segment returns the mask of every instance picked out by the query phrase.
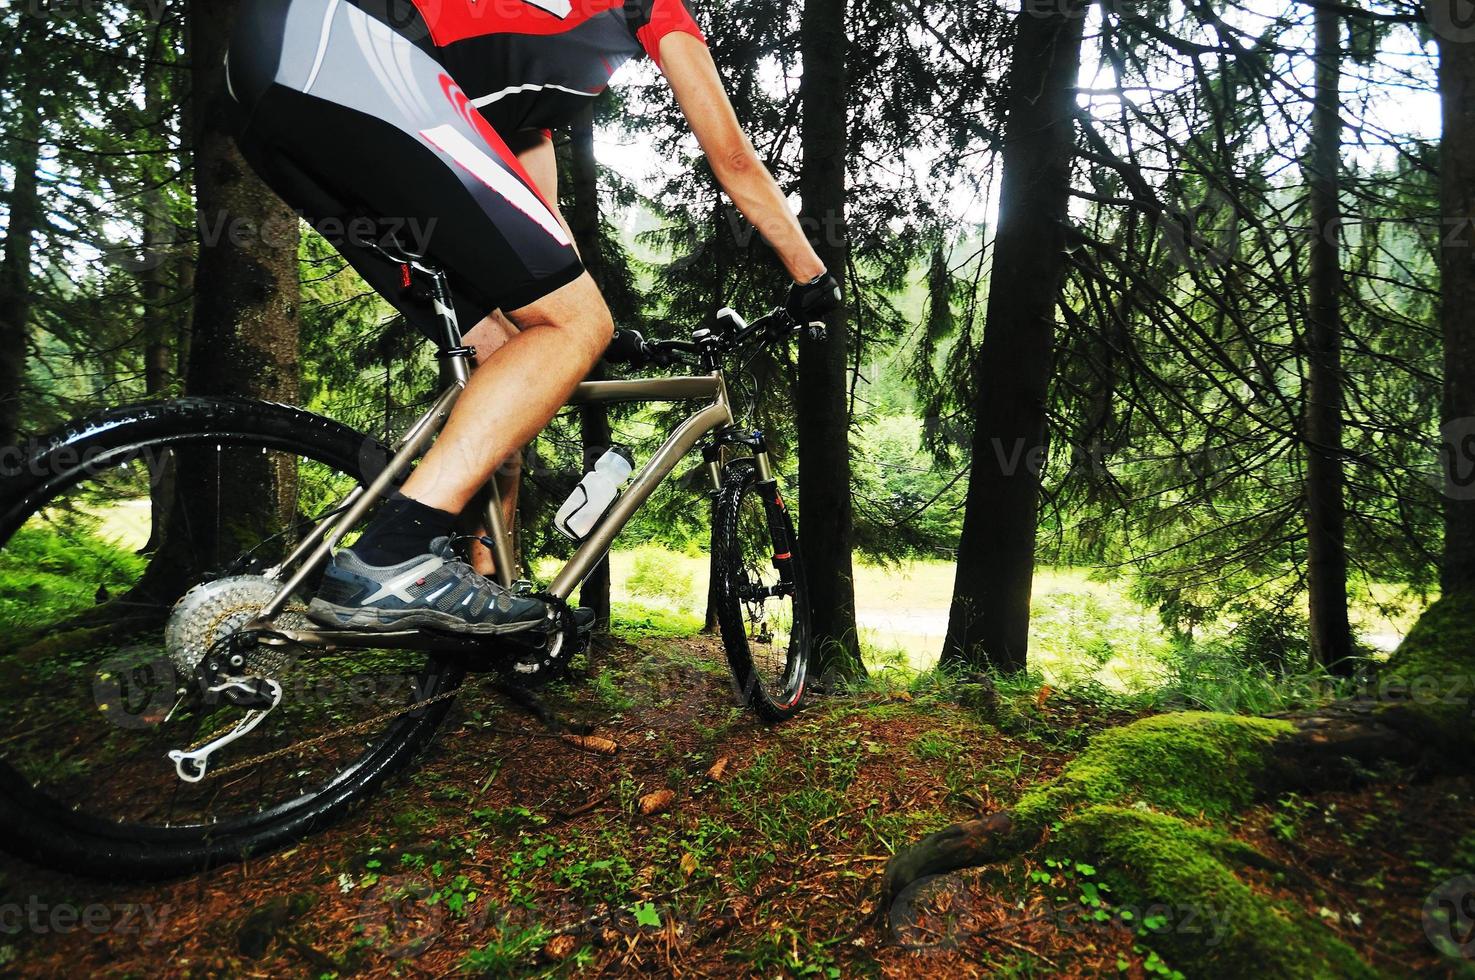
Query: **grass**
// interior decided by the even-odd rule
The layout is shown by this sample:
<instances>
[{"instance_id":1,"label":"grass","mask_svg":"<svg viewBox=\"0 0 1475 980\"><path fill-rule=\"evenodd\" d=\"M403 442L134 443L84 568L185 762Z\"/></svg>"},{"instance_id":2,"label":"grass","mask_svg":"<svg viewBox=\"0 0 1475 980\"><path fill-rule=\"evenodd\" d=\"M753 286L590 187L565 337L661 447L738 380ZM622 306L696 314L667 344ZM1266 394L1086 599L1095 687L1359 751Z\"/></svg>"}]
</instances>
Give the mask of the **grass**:
<instances>
[{"instance_id":1,"label":"grass","mask_svg":"<svg viewBox=\"0 0 1475 980\"><path fill-rule=\"evenodd\" d=\"M1153 611L1130 598L1131 578L1123 576L1106 582L1083 569L1042 567L1036 575L1032 608L1029 685L1148 696L1152 704L1246 711L1279 710L1327 695L1309 680L1305 686L1245 664L1221 648L1228 628L1205 632L1190 648L1174 643ZM897 689L909 685L934 666L944 638L956 570L952 562L915 560L886 565L857 563L855 586L861 645L875 689ZM644 546L611 554L615 632L627 639L689 636L700 629L707 603L708 556ZM1423 604L1396 585L1370 585L1353 592L1352 620L1361 635L1386 650L1404 636ZM557 565L548 561L537 570L547 576Z\"/></svg>"}]
</instances>

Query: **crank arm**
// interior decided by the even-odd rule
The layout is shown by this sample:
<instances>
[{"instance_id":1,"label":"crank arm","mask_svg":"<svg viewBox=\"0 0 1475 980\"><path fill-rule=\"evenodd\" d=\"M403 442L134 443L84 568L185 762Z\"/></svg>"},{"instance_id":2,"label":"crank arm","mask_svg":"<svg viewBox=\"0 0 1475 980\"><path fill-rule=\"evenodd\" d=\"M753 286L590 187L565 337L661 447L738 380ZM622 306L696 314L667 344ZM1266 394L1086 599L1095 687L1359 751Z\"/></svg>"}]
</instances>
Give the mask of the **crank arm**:
<instances>
[{"instance_id":1,"label":"crank arm","mask_svg":"<svg viewBox=\"0 0 1475 980\"><path fill-rule=\"evenodd\" d=\"M167 754L169 759L175 763L177 774L182 781L193 783L201 782L206 774L210 755L241 738L256 728L267 715L281 703L283 690L279 682L268 678L263 681L270 693L271 703L268 708L248 710L232 729L196 748L185 750L170 750ZM221 694L234 687L245 687L244 682L239 680L229 680L210 688L209 693Z\"/></svg>"}]
</instances>

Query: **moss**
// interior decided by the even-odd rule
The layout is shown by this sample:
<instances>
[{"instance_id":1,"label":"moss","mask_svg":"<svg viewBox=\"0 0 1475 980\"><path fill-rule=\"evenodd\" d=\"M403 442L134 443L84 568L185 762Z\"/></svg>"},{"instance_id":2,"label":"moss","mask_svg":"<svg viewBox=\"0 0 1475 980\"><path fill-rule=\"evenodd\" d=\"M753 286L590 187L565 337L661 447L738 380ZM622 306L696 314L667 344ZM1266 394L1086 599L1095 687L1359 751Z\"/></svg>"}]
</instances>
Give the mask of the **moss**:
<instances>
[{"instance_id":1,"label":"moss","mask_svg":"<svg viewBox=\"0 0 1475 980\"><path fill-rule=\"evenodd\" d=\"M1026 847L1054 824L1053 843L1074 857L1097 866L1114 905L1143 912L1154 907L1162 911L1142 940L1188 976L1368 977L1377 975L1326 927L1294 907L1258 894L1236 873L1246 867L1266 867L1270 862L1252 847L1216 829L1190 824L1185 820L1225 821L1253 801L1273 760L1275 741L1294 730L1288 722L1190 711L1153 717L1101 733L1052 783L1026 794L1014 811L1017 826L1000 847Z\"/></svg>"},{"instance_id":2,"label":"moss","mask_svg":"<svg viewBox=\"0 0 1475 980\"><path fill-rule=\"evenodd\" d=\"M1093 805L1063 822L1054 840L1065 852L1094 864L1115 908L1133 908L1145 943L1156 949L1170 965L1190 976L1374 977L1378 975L1322 924L1295 907L1255 893L1236 873L1236 866L1254 862L1258 852L1219 832L1193 826L1178 818L1143 809Z\"/></svg>"},{"instance_id":3,"label":"moss","mask_svg":"<svg viewBox=\"0 0 1475 980\"><path fill-rule=\"evenodd\" d=\"M1100 733L1055 781L1023 797L1014 812L1025 827L1039 830L1073 808L1103 804L1124 805L1136 803L1188 817L1226 818L1250 802L1269 761L1275 739L1292 731L1292 725L1279 721L1201 712L1185 712L1152 717Z\"/></svg>"},{"instance_id":4,"label":"moss","mask_svg":"<svg viewBox=\"0 0 1475 980\"><path fill-rule=\"evenodd\" d=\"M1391 723L1414 729L1420 737L1444 750L1475 748L1475 727L1471 720L1471 702L1475 695L1475 590L1442 597L1423 613L1388 662L1378 679L1379 700L1393 702L1385 707Z\"/></svg>"}]
</instances>

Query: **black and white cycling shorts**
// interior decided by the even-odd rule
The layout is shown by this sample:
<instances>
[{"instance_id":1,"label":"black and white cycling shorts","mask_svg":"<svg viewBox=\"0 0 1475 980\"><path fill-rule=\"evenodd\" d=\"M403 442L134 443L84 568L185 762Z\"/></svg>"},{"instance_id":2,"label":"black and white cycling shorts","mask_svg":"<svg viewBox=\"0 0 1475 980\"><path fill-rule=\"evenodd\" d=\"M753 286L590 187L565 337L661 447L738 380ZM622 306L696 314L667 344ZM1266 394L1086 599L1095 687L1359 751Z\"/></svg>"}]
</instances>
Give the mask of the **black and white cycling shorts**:
<instances>
[{"instance_id":1,"label":"black and white cycling shorts","mask_svg":"<svg viewBox=\"0 0 1475 980\"><path fill-rule=\"evenodd\" d=\"M438 336L436 311L406 288L402 269L363 244L364 235L353 232L371 218L381 231L401 230L400 245L419 250L449 273L460 326L468 330L495 309L512 312L579 278L583 269L569 236L506 144L436 58L426 30L405 27L418 14L410 3L391 0L243 0L226 65L228 90L239 116L235 134L244 156L269 185L335 246L364 279L430 337Z\"/></svg>"}]
</instances>

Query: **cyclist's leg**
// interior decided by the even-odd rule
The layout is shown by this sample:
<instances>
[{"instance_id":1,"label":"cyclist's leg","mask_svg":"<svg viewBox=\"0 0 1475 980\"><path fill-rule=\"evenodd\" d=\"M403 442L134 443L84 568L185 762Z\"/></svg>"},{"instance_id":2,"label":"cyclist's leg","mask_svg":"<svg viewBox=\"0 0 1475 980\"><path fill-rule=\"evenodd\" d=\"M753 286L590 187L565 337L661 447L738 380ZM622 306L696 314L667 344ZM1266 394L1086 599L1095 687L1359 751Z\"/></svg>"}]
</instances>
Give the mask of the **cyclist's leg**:
<instances>
[{"instance_id":1,"label":"cyclist's leg","mask_svg":"<svg viewBox=\"0 0 1475 980\"><path fill-rule=\"evenodd\" d=\"M466 345L477 349L477 365L484 363L517 333L517 328L498 310L465 335ZM523 466L522 456L527 447L522 447L520 451L510 456L494 477L502 504L504 526L509 529L515 527ZM479 537L487 536L484 509L489 495L480 495L462 516L463 528L467 534ZM489 577L497 570L491 549L474 540L468 547L469 559L478 572Z\"/></svg>"},{"instance_id":2,"label":"cyclist's leg","mask_svg":"<svg viewBox=\"0 0 1475 980\"><path fill-rule=\"evenodd\" d=\"M499 465L543 429L597 362L613 333L613 321L596 286L587 274L532 304L506 313L520 332L477 369L444 431L403 489L406 495L438 509L458 514Z\"/></svg>"},{"instance_id":3,"label":"cyclist's leg","mask_svg":"<svg viewBox=\"0 0 1475 980\"><path fill-rule=\"evenodd\" d=\"M430 55L357 6L360 0L248 0L242 11L253 47L232 46L232 92L247 111L247 158L264 163L269 181L277 170L303 178L280 183L284 197L302 186L326 190L292 202L305 210L322 204L330 218L336 202L386 219L435 219L423 250L452 276L460 322L474 324L499 307L523 331L476 371L471 384L432 454L404 489L407 498L386 509L354 549L362 548L389 513L415 526L417 535L436 527L449 534L454 519L502 462L542 428L598 357L612 335L612 323L597 290L578 261L569 237L506 145ZM320 620L376 629L423 623L453 628L457 618L476 631L520 627L534 616L522 600L486 603L485 582L455 581L441 591L443 574L420 575L421 560L389 555L436 550L405 535L389 536L395 547L374 547L374 561L340 554L313 609ZM414 322L435 324L435 312L385 279L399 273L347 237L337 243L351 262Z\"/></svg>"}]
</instances>

